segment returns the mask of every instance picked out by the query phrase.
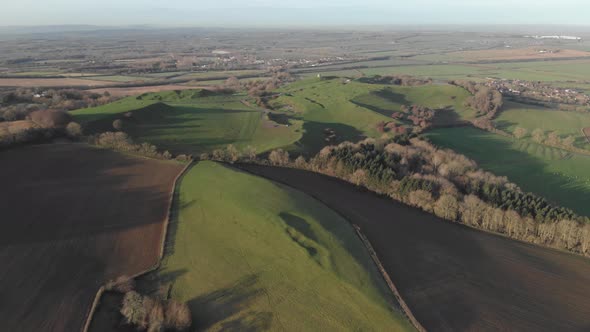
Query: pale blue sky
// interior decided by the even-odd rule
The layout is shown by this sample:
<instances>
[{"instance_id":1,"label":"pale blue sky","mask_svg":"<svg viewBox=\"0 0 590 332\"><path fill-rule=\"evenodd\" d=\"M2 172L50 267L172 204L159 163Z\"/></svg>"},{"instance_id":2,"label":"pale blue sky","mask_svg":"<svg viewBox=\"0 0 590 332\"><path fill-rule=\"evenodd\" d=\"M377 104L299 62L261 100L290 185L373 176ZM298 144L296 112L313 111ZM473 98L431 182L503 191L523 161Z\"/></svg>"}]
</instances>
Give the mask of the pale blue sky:
<instances>
[{"instance_id":1,"label":"pale blue sky","mask_svg":"<svg viewBox=\"0 0 590 332\"><path fill-rule=\"evenodd\" d=\"M590 0L403 0L298 0L294 1L258 0L75 0L0 0L2 4L0 14L0 25L37 25L86 24L109 25L145 24L170 25L220 26L235 25L261 26L298 25L358 25L423 24L590 24Z\"/></svg>"}]
</instances>

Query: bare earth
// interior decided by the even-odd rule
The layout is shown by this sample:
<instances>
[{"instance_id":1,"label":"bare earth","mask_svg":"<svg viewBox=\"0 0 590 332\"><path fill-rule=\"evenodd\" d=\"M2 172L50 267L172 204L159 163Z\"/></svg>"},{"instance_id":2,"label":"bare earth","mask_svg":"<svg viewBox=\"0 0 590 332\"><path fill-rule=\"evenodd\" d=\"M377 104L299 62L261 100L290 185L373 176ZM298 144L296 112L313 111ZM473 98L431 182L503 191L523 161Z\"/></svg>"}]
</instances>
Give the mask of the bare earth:
<instances>
[{"instance_id":1,"label":"bare earth","mask_svg":"<svg viewBox=\"0 0 590 332\"><path fill-rule=\"evenodd\" d=\"M441 220L429 214L366 191L340 180L317 174L292 169L247 165L240 168L291 186L319 199L360 227L371 243L385 268L419 322L430 331L590 331L590 259L514 241Z\"/></svg>"},{"instance_id":2,"label":"bare earth","mask_svg":"<svg viewBox=\"0 0 590 332\"><path fill-rule=\"evenodd\" d=\"M161 238L173 181L182 168L181 164L126 156L110 151L93 148L83 144L49 144L0 151L0 182L2 186L0 193L0 204L2 231L0 235L0 319L3 331L79 331L82 327L91 304L100 285L121 275L132 275L156 265L159 255Z\"/></svg>"}]
</instances>

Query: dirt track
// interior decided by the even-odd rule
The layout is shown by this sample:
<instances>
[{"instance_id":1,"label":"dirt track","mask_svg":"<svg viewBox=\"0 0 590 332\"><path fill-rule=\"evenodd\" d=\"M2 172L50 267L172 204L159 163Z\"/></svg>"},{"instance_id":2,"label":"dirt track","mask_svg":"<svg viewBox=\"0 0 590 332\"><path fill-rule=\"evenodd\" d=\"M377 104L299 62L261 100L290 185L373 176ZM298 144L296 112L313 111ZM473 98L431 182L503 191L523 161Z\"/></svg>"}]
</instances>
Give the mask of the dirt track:
<instances>
[{"instance_id":1,"label":"dirt track","mask_svg":"<svg viewBox=\"0 0 590 332\"><path fill-rule=\"evenodd\" d=\"M125 156L111 151L92 148L81 144L57 144L21 148L0 152L0 211L2 211L0 239L0 321L1 331L79 331L83 325L89 308L100 285L122 274L130 275L150 267L157 263L164 220L167 212L169 195L175 176L183 169L181 164Z\"/></svg>"},{"instance_id":2,"label":"dirt track","mask_svg":"<svg viewBox=\"0 0 590 332\"><path fill-rule=\"evenodd\" d=\"M385 268L420 323L430 331L590 331L590 260L585 258L521 243L446 222L426 213L362 190L342 181L317 174L297 170L250 165L241 167L249 171L289 185L316 197L360 227L373 246Z\"/></svg>"}]
</instances>

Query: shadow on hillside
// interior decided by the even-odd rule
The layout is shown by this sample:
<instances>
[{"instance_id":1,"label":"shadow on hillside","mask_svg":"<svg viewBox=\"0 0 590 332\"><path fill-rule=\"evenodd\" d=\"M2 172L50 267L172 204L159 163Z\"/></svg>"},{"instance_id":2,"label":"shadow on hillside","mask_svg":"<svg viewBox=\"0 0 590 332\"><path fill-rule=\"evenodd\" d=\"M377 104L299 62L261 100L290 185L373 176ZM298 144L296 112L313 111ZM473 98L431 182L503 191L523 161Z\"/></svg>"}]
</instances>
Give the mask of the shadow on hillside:
<instances>
[{"instance_id":1,"label":"shadow on hillside","mask_svg":"<svg viewBox=\"0 0 590 332\"><path fill-rule=\"evenodd\" d=\"M322 122L306 121L303 125L303 136L298 142L294 143L301 148L305 155L310 156L314 155L327 145L336 145L345 141L356 142L365 138L362 132L351 126L339 123L326 123ZM335 138L328 141L329 135L328 131L333 131L335 134Z\"/></svg>"},{"instance_id":2,"label":"shadow on hillside","mask_svg":"<svg viewBox=\"0 0 590 332\"><path fill-rule=\"evenodd\" d=\"M389 89L383 89L378 91L368 94L368 96L373 96L378 99L381 98L402 105L411 105L411 102L406 99L405 95L395 92ZM353 99L349 101L356 105L370 110L388 117L391 117L392 113L400 110L392 109L385 109L372 104L368 104L357 99Z\"/></svg>"},{"instance_id":3,"label":"shadow on hillside","mask_svg":"<svg viewBox=\"0 0 590 332\"><path fill-rule=\"evenodd\" d=\"M220 289L193 299L188 302L193 315L194 327L198 330L205 330L215 324L228 319L234 316L238 316L231 320L222 324L223 328L238 331L245 331L265 330L269 328L272 321L272 313L268 312L246 312L250 304L255 301L265 293L264 289L258 287L259 276L253 274L244 277L233 285L226 288Z\"/></svg>"}]
</instances>

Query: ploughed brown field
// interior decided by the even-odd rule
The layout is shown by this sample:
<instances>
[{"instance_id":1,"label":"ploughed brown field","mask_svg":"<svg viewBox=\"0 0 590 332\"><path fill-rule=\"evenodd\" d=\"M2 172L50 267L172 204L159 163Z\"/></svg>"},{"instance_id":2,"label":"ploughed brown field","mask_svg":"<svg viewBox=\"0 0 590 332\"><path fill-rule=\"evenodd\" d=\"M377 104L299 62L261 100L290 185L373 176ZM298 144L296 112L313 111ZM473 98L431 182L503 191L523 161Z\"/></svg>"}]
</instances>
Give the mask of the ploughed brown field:
<instances>
[{"instance_id":1,"label":"ploughed brown field","mask_svg":"<svg viewBox=\"0 0 590 332\"><path fill-rule=\"evenodd\" d=\"M121 275L132 275L154 266L158 260L173 181L184 165L176 163L132 157L80 144L49 144L0 151L0 224L3 228L0 232L0 323L2 331L80 331L100 285Z\"/></svg>"},{"instance_id":2,"label":"ploughed brown field","mask_svg":"<svg viewBox=\"0 0 590 332\"><path fill-rule=\"evenodd\" d=\"M250 165L239 166L255 174L292 186L320 200L359 226L373 246L386 270L418 320L428 331L590 331L590 259L518 242L441 220L436 217L358 188L341 180L299 170Z\"/></svg>"}]
</instances>

